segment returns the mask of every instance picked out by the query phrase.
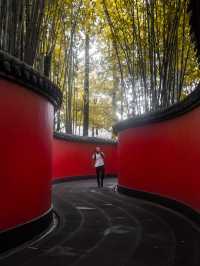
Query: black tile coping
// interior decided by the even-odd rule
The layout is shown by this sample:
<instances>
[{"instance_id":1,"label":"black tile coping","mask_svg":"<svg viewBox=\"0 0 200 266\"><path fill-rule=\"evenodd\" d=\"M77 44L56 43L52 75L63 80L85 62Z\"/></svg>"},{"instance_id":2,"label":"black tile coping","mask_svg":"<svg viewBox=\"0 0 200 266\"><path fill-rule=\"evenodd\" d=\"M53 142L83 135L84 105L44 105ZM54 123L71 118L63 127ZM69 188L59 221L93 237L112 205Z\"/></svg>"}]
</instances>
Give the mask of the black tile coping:
<instances>
[{"instance_id":1,"label":"black tile coping","mask_svg":"<svg viewBox=\"0 0 200 266\"><path fill-rule=\"evenodd\" d=\"M129 128L133 128L142 126L154 123L163 122L180 116L186 113L191 111L197 107L200 106L200 83L193 92L186 98L180 102L173 105L166 109L164 109L159 111L146 114L127 119L118 123L113 126L113 129L115 133L125 130Z\"/></svg>"},{"instance_id":2,"label":"black tile coping","mask_svg":"<svg viewBox=\"0 0 200 266\"><path fill-rule=\"evenodd\" d=\"M54 132L54 138L66 141L74 142L85 143L100 144L116 145L117 143L116 141L108 139L104 139L93 137L80 136L68 134L62 133Z\"/></svg>"},{"instance_id":3,"label":"black tile coping","mask_svg":"<svg viewBox=\"0 0 200 266\"><path fill-rule=\"evenodd\" d=\"M25 87L41 95L47 99L54 105L55 109L57 109L61 106L62 100L62 94L57 86L51 82L48 78L42 75L38 72L34 70L31 66L28 65L16 58L3 51L0 50L0 78L4 78L24 86Z\"/></svg>"}]
</instances>

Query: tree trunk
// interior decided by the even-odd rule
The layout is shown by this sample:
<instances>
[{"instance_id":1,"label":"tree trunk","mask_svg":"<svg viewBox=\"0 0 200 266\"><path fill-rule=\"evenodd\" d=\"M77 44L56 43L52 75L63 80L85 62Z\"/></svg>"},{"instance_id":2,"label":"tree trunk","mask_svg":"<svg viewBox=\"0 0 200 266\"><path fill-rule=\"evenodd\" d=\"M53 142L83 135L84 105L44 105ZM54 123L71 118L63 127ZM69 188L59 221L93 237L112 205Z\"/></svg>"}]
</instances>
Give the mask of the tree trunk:
<instances>
[{"instance_id":1,"label":"tree trunk","mask_svg":"<svg viewBox=\"0 0 200 266\"><path fill-rule=\"evenodd\" d=\"M116 95L117 97L117 92L119 92L119 86L120 82L118 74L116 64L118 63L114 62L113 63L113 80L112 97L112 121L114 124L117 123L117 99Z\"/></svg>"},{"instance_id":2,"label":"tree trunk","mask_svg":"<svg viewBox=\"0 0 200 266\"><path fill-rule=\"evenodd\" d=\"M61 128L61 117L60 110L58 110L57 113L57 117L56 130L57 131L59 132Z\"/></svg>"},{"instance_id":3,"label":"tree trunk","mask_svg":"<svg viewBox=\"0 0 200 266\"><path fill-rule=\"evenodd\" d=\"M52 58L52 52L51 52L45 56L44 59L44 75L48 77L49 79L50 77L51 70Z\"/></svg>"},{"instance_id":4,"label":"tree trunk","mask_svg":"<svg viewBox=\"0 0 200 266\"><path fill-rule=\"evenodd\" d=\"M84 87L84 102L83 125L83 136L88 136L89 124L89 45L90 41L89 34L90 33L86 32L85 45L85 70Z\"/></svg>"}]
</instances>

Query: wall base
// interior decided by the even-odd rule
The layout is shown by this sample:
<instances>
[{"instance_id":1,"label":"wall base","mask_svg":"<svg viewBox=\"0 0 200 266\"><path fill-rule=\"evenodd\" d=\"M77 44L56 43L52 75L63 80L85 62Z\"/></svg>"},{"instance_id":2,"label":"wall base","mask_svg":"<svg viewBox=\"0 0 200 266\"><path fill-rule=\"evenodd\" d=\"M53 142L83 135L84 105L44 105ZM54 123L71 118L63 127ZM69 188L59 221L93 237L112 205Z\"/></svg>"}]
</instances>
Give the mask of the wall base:
<instances>
[{"instance_id":1,"label":"wall base","mask_svg":"<svg viewBox=\"0 0 200 266\"><path fill-rule=\"evenodd\" d=\"M1 232L0 233L0 254L16 247L23 244L24 243L31 240L35 237L41 235L46 230L50 227L53 222L53 213L52 209L50 209L44 214L38 218L31 221L27 223L5 231Z\"/></svg>"},{"instance_id":2,"label":"wall base","mask_svg":"<svg viewBox=\"0 0 200 266\"><path fill-rule=\"evenodd\" d=\"M134 197L139 199L143 199L149 201L162 205L173 210L182 214L186 217L188 218L199 225L200 225L200 213L189 206L177 201L173 199L167 198L160 195L142 191L131 189L128 188L123 186L118 186L118 192L124 194L125 194L128 196Z\"/></svg>"},{"instance_id":3,"label":"wall base","mask_svg":"<svg viewBox=\"0 0 200 266\"><path fill-rule=\"evenodd\" d=\"M65 182L76 181L82 180L95 179L96 177L96 175L89 175L87 176L76 176L64 177L58 178L60 177L55 178L52 182L52 184L57 184ZM107 178L112 177L117 178L117 174L107 174L105 178L106 178L109 177Z\"/></svg>"}]
</instances>

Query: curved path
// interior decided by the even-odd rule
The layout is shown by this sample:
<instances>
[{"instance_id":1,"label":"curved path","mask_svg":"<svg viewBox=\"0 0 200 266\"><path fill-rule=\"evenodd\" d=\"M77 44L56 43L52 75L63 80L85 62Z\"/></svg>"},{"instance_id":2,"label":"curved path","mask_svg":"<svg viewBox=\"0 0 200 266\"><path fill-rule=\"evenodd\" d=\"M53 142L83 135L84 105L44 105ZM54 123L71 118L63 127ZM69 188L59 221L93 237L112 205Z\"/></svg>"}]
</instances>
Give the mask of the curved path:
<instances>
[{"instance_id":1,"label":"curved path","mask_svg":"<svg viewBox=\"0 0 200 266\"><path fill-rule=\"evenodd\" d=\"M59 224L54 232L47 237L33 244L30 244L17 252L5 258L0 258L0 265L3 266L110 266L200 266L200 229L195 225L181 215L164 207L145 201L132 198L119 194L112 189L115 183L115 179L106 179L106 187L102 189L97 188L94 180L70 182L54 185L53 192L53 198L55 210L59 216Z\"/></svg>"}]
</instances>

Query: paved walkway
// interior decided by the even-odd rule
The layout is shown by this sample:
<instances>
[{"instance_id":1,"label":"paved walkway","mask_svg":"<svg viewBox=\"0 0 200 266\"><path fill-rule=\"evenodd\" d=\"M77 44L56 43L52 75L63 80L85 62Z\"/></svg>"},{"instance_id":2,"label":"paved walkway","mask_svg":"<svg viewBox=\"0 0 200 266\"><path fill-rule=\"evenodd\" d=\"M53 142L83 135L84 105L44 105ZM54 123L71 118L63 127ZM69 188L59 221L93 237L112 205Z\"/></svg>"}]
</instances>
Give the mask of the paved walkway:
<instances>
[{"instance_id":1,"label":"paved walkway","mask_svg":"<svg viewBox=\"0 0 200 266\"><path fill-rule=\"evenodd\" d=\"M96 184L94 180L70 182L54 185L53 192L54 207L60 218L59 225L55 231L45 239L14 254L7 258L0 261L0 266L100 266L200 266L200 229L179 214L161 206L144 201L124 196L119 194L112 189L115 183L115 179L106 179L106 188L100 189L96 188Z\"/></svg>"}]
</instances>

